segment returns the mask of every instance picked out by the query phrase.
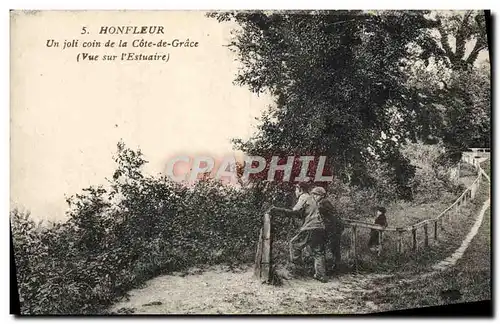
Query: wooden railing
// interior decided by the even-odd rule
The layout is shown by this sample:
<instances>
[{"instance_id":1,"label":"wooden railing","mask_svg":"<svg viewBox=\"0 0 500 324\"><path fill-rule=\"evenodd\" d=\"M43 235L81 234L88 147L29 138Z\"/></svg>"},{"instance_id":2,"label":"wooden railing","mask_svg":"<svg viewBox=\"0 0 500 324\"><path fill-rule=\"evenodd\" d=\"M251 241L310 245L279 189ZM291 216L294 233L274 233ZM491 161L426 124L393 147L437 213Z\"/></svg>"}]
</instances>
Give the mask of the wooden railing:
<instances>
[{"instance_id":1,"label":"wooden railing","mask_svg":"<svg viewBox=\"0 0 500 324\"><path fill-rule=\"evenodd\" d=\"M444 221L450 222L452 217L459 214L462 208L466 206L469 201L475 198L483 176L490 182L490 178L480 166L476 158L475 152L474 155L464 153L461 160L476 167L477 177L473 182L452 204L435 217L421 221L413 225L402 227L385 227L378 225L357 220L345 219L344 220L351 232L350 249L349 255L353 259L355 269L357 269L358 261L358 252L356 248L358 244L358 229L378 230L379 247L378 254L382 251L384 240L384 233L397 234L397 253L404 253L404 246L403 242L404 236L411 233L411 248L415 253L419 248L417 236L423 232L424 238L423 243L425 248L430 245L431 239L429 232L429 227L433 228L433 233L432 240L437 241L439 234L444 228ZM269 282L272 278L272 236L271 219L270 215L266 213L264 217L264 225L261 231L255 260L254 275L263 281Z\"/></svg>"},{"instance_id":2,"label":"wooden railing","mask_svg":"<svg viewBox=\"0 0 500 324\"><path fill-rule=\"evenodd\" d=\"M489 153L490 152L490 148L469 148L469 150L476 153L477 152L485 153Z\"/></svg>"},{"instance_id":3,"label":"wooden railing","mask_svg":"<svg viewBox=\"0 0 500 324\"><path fill-rule=\"evenodd\" d=\"M417 237L423 230L424 239L423 241L424 247L428 247L430 243L429 227L433 227L434 234L432 239L437 242L439 233L444 227L444 221L450 221L453 216L459 214L462 208L466 206L469 201L475 198L483 176L490 182L490 178L480 166L474 152L474 155L464 154L461 160L472 165L477 169L477 176L473 183L448 207L435 217L421 221L413 225L402 227L384 227L377 225L350 219L343 219L351 229L351 255L354 260L354 265L357 269L358 255L356 249L358 238L358 229L363 228L379 231L379 247L378 254L381 253L383 246L383 239L384 233L389 232L397 233L397 253L403 253L403 238L405 234L411 233L412 239L411 249L416 252L419 249Z\"/></svg>"}]
</instances>

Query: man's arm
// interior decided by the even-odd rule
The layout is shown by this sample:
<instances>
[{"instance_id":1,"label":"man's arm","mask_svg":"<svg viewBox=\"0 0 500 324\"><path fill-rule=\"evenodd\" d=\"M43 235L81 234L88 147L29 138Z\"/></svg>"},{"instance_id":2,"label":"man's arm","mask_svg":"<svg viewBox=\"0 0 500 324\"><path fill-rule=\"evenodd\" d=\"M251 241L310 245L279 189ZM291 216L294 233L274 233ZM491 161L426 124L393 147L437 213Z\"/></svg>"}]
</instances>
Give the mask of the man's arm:
<instances>
[{"instance_id":1,"label":"man's arm","mask_svg":"<svg viewBox=\"0 0 500 324\"><path fill-rule=\"evenodd\" d=\"M300 210L296 210L278 207L272 207L270 211L271 214L280 213L282 213L288 216L295 217L300 217L302 213L301 212Z\"/></svg>"},{"instance_id":2,"label":"man's arm","mask_svg":"<svg viewBox=\"0 0 500 324\"><path fill-rule=\"evenodd\" d=\"M271 214L280 212L288 216L294 217L298 217L302 216L306 203L307 199L308 198L303 195L301 196L300 196L298 201L295 206L291 209L276 207L272 207L270 211Z\"/></svg>"}]
</instances>

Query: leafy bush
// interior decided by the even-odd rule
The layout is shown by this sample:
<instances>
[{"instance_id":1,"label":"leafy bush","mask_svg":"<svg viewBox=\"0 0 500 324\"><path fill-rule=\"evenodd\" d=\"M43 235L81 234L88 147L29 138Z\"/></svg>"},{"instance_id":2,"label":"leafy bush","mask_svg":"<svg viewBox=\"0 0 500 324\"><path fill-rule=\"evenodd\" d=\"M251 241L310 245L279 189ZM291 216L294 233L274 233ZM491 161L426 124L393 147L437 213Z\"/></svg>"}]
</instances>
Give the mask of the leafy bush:
<instances>
[{"instance_id":1,"label":"leafy bush","mask_svg":"<svg viewBox=\"0 0 500 324\"><path fill-rule=\"evenodd\" d=\"M438 196L447 191L456 191L456 184L451 181L450 176L450 170L456 166L456 162L446 150L442 144L427 145L420 143L407 143L404 147L403 154L408 157L412 164L416 166L416 173L410 184L415 204L426 203L432 201Z\"/></svg>"},{"instance_id":2,"label":"leafy bush","mask_svg":"<svg viewBox=\"0 0 500 324\"><path fill-rule=\"evenodd\" d=\"M11 212L12 229L22 314L71 314L100 312L116 298L133 287L162 272L182 270L190 266L226 262L247 262L253 259L258 231L261 225L261 212L255 208L251 197L243 190L227 186L210 179L203 180L190 187L184 187L163 177L158 178L144 176L139 170L145 162L140 152L127 149L120 142L116 159L118 166L108 189L101 187L91 187L68 199L70 207L67 221L43 227L38 226L31 217L16 210Z\"/></svg>"},{"instance_id":3,"label":"leafy bush","mask_svg":"<svg viewBox=\"0 0 500 324\"><path fill-rule=\"evenodd\" d=\"M90 187L68 199L68 221L40 226L28 214L13 210L11 214L11 225L14 243L18 283L21 302L21 312L25 314L85 314L102 312L108 305L134 287L161 273L184 270L189 267L222 263L251 263L253 259L264 212L272 205L291 206L294 202L292 184L282 183L255 183L238 188L226 185L212 179L203 179L190 186L175 183L165 177L146 176L140 172L145 162L140 151L132 151L120 143L115 160L118 166L107 187ZM347 218L359 219L372 214L372 207L395 200L397 183L390 179L391 167L377 164L372 166L373 184L363 187L352 187L337 181L330 186L331 199L340 214ZM274 256L279 263L285 262L288 256L288 242L304 220L275 217L273 229L275 233ZM435 182L428 164L437 156L431 148L428 159L421 160L415 190L433 190L442 182ZM413 147L414 156L426 156Z\"/></svg>"}]
</instances>

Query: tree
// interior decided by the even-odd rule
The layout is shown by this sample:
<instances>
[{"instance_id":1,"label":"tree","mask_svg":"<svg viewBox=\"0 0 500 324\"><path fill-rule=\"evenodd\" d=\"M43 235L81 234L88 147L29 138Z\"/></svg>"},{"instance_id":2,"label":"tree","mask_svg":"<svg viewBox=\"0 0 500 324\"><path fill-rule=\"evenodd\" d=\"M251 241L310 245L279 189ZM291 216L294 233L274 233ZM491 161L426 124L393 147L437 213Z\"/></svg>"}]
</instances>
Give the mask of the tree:
<instances>
[{"instance_id":1,"label":"tree","mask_svg":"<svg viewBox=\"0 0 500 324\"><path fill-rule=\"evenodd\" d=\"M442 140L450 152L459 152L471 146L489 146L491 105L490 96L490 75L489 62L478 62L479 53L487 49L485 18L483 12L473 11L439 13L429 19L436 19L439 23L434 38L429 39L426 49L427 64L417 61L408 72L410 76L408 85L416 90L417 96L414 100L415 117L408 128L415 130L414 138L418 137L428 143Z\"/></svg>"},{"instance_id":2,"label":"tree","mask_svg":"<svg viewBox=\"0 0 500 324\"><path fill-rule=\"evenodd\" d=\"M470 70L476 61L480 52L488 48L485 17L482 11L469 10L464 12L454 12L450 14L439 13L435 16L439 22L438 30L440 35L438 42L442 48L451 68L456 71ZM471 43L475 43L472 49L467 55L466 48Z\"/></svg>"},{"instance_id":3,"label":"tree","mask_svg":"<svg viewBox=\"0 0 500 324\"><path fill-rule=\"evenodd\" d=\"M395 169L398 183L404 187L413 170L398 151L407 133L404 122L395 127L394 118L405 120L411 118L411 110L407 106L407 100L414 93L406 85L408 75L404 72L415 55L410 49L411 45L426 48L434 43L430 28L437 27L437 22L426 18L424 11L372 12L358 11L260 12L212 13L209 15L221 21L234 20L242 29L234 32L234 38L228 45L237 55L242 67L235 80L238 85L247 86L256 93L267 91L274 96L276 105L263 114L257 134L248 141L235 140L237 147L250 154L299 154L326 155L331 159L335 174L358 184L370 183L370 163L376 155ZM381 134L390 134L384 140Z\"/></svg>"}]
</instances>

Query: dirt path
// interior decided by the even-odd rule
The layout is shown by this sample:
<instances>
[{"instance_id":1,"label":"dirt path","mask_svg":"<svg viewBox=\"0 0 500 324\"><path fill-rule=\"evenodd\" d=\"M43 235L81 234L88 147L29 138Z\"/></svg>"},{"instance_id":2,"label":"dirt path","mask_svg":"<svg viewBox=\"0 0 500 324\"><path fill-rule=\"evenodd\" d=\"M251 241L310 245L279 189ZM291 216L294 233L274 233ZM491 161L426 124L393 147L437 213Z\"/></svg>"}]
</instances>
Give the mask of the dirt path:
<instances>
[{"instance_id":1,"label":"dirt path","mask_svg":"<svg viewBox=\"0 0 500 324\"><path fill-rule=\"evenodd\" d=\"M251 269L246 269L239 272L229 272L221 266L200 274L183 277L167 275L156 278L148 282L146 287L132 291L130 300L118 303L113 307L112 311L124 310L128 309L133 310L135 314L221 314L246 314L257 313L262 314L299 313L359 313L375 311L376 307L373 303L357 301L361 295L372 292L368 287L371 281L388 277L384 275L372 275L366 276L346 275L327 283L323 283L310 279L285 281L282 287L263 285L253 279Z\"/></svg>"},{"instance_id":2,"label":"dirt path","mask_svg":"<svg viewBox=\"0 0 500 324\"><path fill-rule=\"evenodd\" d=\"M489 206L489 198L478 213L474 224L458 249L446 259L437 263L426 273L417 275L400 273L387 275L377 274L360 275L350 274L331 279L327 284L310 279L284 281L284 285L280 287L263 285L252 278L252 268L231 270L226 266L217 266L205 271L192 269L188 276L170 275L161 276L147 282L144 287L131 291L129 299L116 303L109 311L113 313L155 314L309 314L335 314L370 313L393 309L397 305L404 307L420 306L426 304L407 304L397 300L408 292L418 292L430 286L449 271L461 259L480 228L485 212ZM427 281L431 283L426 283L424 288L400 291L402 285L410 286Z\"/></svg>"},{"instance_id":3,"label":"dirt path","mask_svg":"<svg viewBox=\"0 0 500 324\"><path fill-rule=\"evenodd\" d=\"M218 266L204 272L191 271L191 275L186 276L170 275L161 276L147 282L145 287L131 291L129 300L120 302L114 305L111 312L132 312L136 314L245 314L330 313L339 314L366 313L389 309L390 305L375 303L371 297L381 288L406 284L434 275L453 266L461 257L478 231L486 209L489 205L489 199L478 214L474 225L460 247L447 259L437 264L435 270L422 275L406 277L402 280L392 280L393 275L372 274L368 275L346 275L331 279L327 284L310 279L285 281L283 287L277 287L260 284L252 278L252 270L249 268L230 271L228 267Z\"/></svg>"}]
</instances>

